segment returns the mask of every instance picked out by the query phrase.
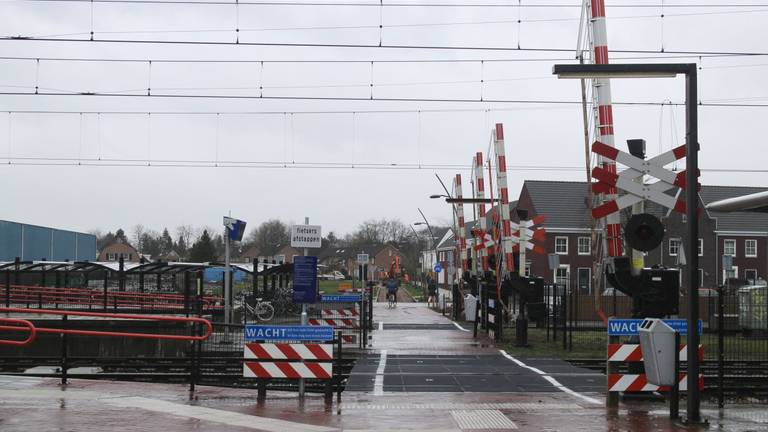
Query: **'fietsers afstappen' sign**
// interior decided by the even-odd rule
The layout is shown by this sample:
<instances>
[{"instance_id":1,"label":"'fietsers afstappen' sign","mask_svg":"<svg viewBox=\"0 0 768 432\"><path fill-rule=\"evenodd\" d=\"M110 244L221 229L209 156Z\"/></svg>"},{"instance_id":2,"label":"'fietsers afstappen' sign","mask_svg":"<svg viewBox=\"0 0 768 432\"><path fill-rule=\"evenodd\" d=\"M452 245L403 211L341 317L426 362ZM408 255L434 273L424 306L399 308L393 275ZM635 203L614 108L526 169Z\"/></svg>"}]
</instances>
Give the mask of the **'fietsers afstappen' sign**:
<instances>
[{"instance_id":1,"label":"'fietsers afstappen' sign","mask_svg":"<svg viewBox=\"0 0 768 432\"><path fill-rule=\"evenodd\" d=\"M317 225L291 225L291 246L295 248L321 248L321 226Z\"/></svg>"}]
</instances>

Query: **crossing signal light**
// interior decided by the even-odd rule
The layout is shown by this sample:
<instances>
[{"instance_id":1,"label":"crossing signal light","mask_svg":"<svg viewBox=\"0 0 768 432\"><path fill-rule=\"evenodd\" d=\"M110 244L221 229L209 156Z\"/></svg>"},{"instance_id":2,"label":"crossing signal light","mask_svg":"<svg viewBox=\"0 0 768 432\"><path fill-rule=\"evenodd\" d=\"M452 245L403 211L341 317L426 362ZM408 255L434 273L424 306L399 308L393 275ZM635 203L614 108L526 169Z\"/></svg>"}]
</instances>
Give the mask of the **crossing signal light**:
<instances>
[{"instance_id":1,"label":"crossing signal light","mask_svg":"<svg viewBox=\"0 0 768 432\"><path fill-rule=\"evenodd\" d=\"M647 252L660 246L664 235L665 230L663 225L659 219L651 214L644 213L632 216L624 228L624 234L627 244L633 249L640 251Z\"/></svg>"}]
</instances>

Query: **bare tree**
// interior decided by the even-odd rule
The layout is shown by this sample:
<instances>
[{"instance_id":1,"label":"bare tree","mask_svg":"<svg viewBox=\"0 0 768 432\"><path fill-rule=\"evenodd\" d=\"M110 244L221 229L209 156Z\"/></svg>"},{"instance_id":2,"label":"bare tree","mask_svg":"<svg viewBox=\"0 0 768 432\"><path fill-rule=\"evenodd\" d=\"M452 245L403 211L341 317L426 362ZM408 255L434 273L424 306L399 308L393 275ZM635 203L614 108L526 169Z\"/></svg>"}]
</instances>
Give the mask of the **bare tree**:
<instances>
[{"instance_id":1,"label":"bare tree","mask_svg":"<svg viewBox=\"0 0 768 432\"><path fill-rule=\"evenodd\" d=\"M176 228L176 233L179 238L183 239L185 246L189 248L192 244L193 236L196 230L190 225L181 225Z\"/></svg>"},{"instance_id":2,"label":"bare tree","mask_svg":"<svg viewBox=\"0 0 768 432\"><path fill-rule=\"evenodd\" d=\"M141 224L136 224L133 228L133 244L139 252L143 252L143 242L146 231L145 227Z\"/></svg>"}]
</instances>

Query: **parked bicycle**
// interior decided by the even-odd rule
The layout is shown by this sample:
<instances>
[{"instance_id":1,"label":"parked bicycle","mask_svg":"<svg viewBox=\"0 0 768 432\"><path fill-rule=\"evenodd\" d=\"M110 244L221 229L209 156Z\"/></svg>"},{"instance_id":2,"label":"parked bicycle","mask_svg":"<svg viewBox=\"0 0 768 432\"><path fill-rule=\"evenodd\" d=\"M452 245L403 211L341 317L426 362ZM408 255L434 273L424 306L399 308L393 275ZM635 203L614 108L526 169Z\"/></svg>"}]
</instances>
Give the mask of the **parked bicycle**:
<instances>
[{"instance_id":1,"label":"parked bicycle","mask_svg":"<svg viewBox=\"0 0 768 432\"><path fill-rule=\"evenodd\" d=\"M252 306L246 302L243 302L242 305L244 305L246 312L244 319L246 314L254 317L260 321L268 321L272 320L275 314L275 309L272 305L270 301L263 300L262 298L255 298L256 302L255 306Z\"/></svg>"}]
</instances>

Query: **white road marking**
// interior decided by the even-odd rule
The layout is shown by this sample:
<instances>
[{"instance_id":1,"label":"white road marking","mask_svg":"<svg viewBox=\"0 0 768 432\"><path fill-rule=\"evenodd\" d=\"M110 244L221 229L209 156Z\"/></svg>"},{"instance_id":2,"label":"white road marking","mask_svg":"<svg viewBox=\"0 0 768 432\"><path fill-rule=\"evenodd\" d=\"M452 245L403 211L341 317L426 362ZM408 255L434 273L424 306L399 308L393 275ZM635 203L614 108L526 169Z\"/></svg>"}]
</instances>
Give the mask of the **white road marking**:
<instances>
[{"instance_id":1,"label":"white road marking","mask_svg":"<svg viewBox=\"0 0 768 432\"><path fill-rule=\"evenodd\" d=\"M460 330L465 332L469 332L470 330L464 328L454 321L452 323Z\"/></svg>"},{"instance_id":2,"label":"white road marking","mask_svg":"<svg viewBox=\"0 0 768 432\"><path fill-rule=\"evenodd\" d=\"M574 391L558 382L558 381L542 370L526 365L526 364L510 355L505 350L500 350L500 353L507 358L514 362L519 366L526 368L542 376L545 380L549 382L556 388L564 392L593 404L603 404L603 402Z\"/></svg>"},{"instance_id":3,"label":"white road marking","mask_svg":"<svg viewBox=\"0 0 768 432\"><path fill-rule=\"evenodd\" d=\"M299 423L281 420L198 406L194 406L154 399L139 397L122 397L102 400L106 404L122 408L137 408L181 417L192 418L228 425L272 432L328 432L338 430L333 428Z\"/></svg>"},{"instance_id":4,"label":"white road marking","mask_svg":"<svg viewBox=\"0 0 768 432\"><path fill-rule=\"evenodd\" d=\"M380 359L376 374L374 386L374 396L383 396L384 394L383 385L384 373L386 365L387 355L387 350L382 350L380 354Z\"/></svg>"}]
</instances>

